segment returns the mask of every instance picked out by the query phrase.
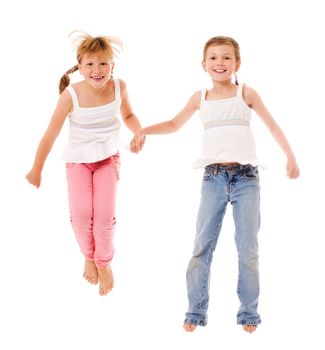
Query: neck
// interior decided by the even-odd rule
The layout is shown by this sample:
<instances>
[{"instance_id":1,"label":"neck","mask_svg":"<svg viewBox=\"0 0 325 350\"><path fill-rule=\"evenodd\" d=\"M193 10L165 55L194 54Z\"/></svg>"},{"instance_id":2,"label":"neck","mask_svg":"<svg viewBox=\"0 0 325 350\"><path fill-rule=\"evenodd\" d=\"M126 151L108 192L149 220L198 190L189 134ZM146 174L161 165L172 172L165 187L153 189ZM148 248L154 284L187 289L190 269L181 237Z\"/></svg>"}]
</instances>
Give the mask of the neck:
<instances>
[{"instance_id":1,"label":"neck","mask_svg":"<svg viewBox=\"0 0 325 350\"><path fill-rule=\"evenodd\" d=\"M84 86L86 90L87 91L92 94L101 95L103 95L107 93L107 90L110 86L112 79L109 79L104 85L100 87L95 87L90 84L85 80L84 81Z\"/></svg>"},{"instance_id":2,"label":"neck","mask_svg":"<svg viewBox=\"0 0 325 350\"><path fill-rule=\"evenodd\" d=\"M216 92L222 92L227 91L235 86L236 85L232 83L231 80L226 80L228 81L217 82L219 81L213 81L213 86L212 90Z\"/></svg>"}]
</instances>

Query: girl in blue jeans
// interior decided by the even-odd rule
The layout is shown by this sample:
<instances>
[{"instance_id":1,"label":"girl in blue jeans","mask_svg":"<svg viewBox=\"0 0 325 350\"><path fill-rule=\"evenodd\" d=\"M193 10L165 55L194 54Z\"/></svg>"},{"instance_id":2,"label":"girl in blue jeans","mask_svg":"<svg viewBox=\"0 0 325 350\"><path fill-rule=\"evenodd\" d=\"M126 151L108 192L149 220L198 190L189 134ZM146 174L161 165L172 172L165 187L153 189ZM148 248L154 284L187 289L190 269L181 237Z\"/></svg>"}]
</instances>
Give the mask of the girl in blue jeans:
<instances>
[{"instance_id":1,"label":"girl in blue jeans","mask_svg":"<svg viewBox=\"0 0 325 350\"><path fill-rule=\"evenodd\" d=\"M232 204L236 232L235 236L239 267L237 291L240 302L240 306L237 316L237 322L248 332L253 332L262 321L257 310L259 293L258 248L258 233L260 225L260 194L258 164L253 136L250 126L251 112L252 108L266 125L274 138L284 152L287 158L286 168L288 177L292 179L299 177L299 169L293 152L283 132L264 105L256 91L245 85L238 85L236 74L241 64L239 45L233 38L218 36L210 39L204 47L202 64L204 69L210 76L213 84L210 90L204 89L193 94L184 108L171 120L140 129L131 143L131 148L136 151L141 150L146 134L165 134L177 131L199 109L203 129L201 158L195 162L195 168L205 168L201 193L201 202L198 214L196 235L193 254L187 269L187 284L189 305L184 324L185 331L193 332L197 326L206 326L209 296L210 266L228 202ZM235 82L231 81L234 76Z\"/></svg>"}]
</instances>

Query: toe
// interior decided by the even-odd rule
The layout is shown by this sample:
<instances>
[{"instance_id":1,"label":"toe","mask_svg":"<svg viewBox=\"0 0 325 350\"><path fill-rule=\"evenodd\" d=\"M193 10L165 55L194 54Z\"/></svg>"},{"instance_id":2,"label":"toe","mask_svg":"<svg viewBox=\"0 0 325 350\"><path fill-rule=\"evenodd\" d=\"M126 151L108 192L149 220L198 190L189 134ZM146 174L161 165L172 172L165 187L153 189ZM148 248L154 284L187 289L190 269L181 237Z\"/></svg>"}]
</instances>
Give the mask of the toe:
<instances>
[{"instance_id":1,"label":"toe","mask_svg":"<svg viewBox=\"0 0 325 350\"><path fill-rule=\"evenodd\" d=\"M193 332L196 328L196 326L192 324L185 323L183 326L184 329L188 332Z\"/></svg>"},{"instance_id":2,"label":"toe","mask_svg":"<svg viewBox=\"0 0 325 350\"><path fill-rule=\"evenodd\" d=\"M252 325L246 325L244 326L243 327L246 332L247 332L251 333L255 331L257 327L258 326Z\"/></svg>"}]
</instances>

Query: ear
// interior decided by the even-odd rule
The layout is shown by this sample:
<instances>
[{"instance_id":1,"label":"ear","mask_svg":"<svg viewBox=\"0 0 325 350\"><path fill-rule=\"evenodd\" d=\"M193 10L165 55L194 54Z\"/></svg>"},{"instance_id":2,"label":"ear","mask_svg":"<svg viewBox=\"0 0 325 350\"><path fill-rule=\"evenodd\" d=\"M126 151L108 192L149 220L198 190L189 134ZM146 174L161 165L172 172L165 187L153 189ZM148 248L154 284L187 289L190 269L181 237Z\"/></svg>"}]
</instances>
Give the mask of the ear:
<instances>
[{"instance_id":1,"label":"ear","mask_svg":"<svg viewBox=\"0 0 325 350\"><path fill-rule=\"evenodd\" d=\"M235 68L235 72L237 72L239 70L241 62L237 62Z\"/></svg>"},{"instance_id":2,"label":"ear","mask_svg":"<svg viewBox=\"0 0 325 350\"><path fill-rule=\"evenodd\" d=\"M206 66L205 60L202 61L202 66L205 72L207 71Z\"/></svg>"}]
</instances>

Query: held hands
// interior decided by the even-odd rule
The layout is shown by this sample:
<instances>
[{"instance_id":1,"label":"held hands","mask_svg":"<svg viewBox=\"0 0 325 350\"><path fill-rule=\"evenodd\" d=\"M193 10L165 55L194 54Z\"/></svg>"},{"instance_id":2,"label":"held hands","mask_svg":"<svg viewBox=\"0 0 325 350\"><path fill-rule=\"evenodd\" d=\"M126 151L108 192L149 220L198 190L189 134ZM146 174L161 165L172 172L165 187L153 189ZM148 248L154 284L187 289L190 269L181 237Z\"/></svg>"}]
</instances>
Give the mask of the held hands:
<instances>
[{"instance_id":1,"label":"held hands","mask_svg":"<svg viewBox=\"0 0 325 350\"><path fill-rule=\"evenodd\" d=\"M41 173L32 169L25 177L29 183L33 185L37 188L39 188L41 184Z\"/></svg>"},{"instance_id":2,"label":"held hands","mask_svg":"<svg viewBox=\"0 0 325 350\"><path fill-rule=\"evenodd\" d=\"M295 179L299 177L300 173L299 167L298 166L295 160L293 159L288 158L286 167L287 175L290 179Z\"/></svg>"},{"instance_id":3,"label":"held hands","mask_svg":"<svg viewBox=\"0 0 325 350\"><path fill-rule=\"evenodd\" d=\"M145 142L145 134L144 129L141 129L137 132L136 132L130 144L130 148L131 152L136 153L137 153L142 150L143 147Z\"/></svg>"}]
</instances>

